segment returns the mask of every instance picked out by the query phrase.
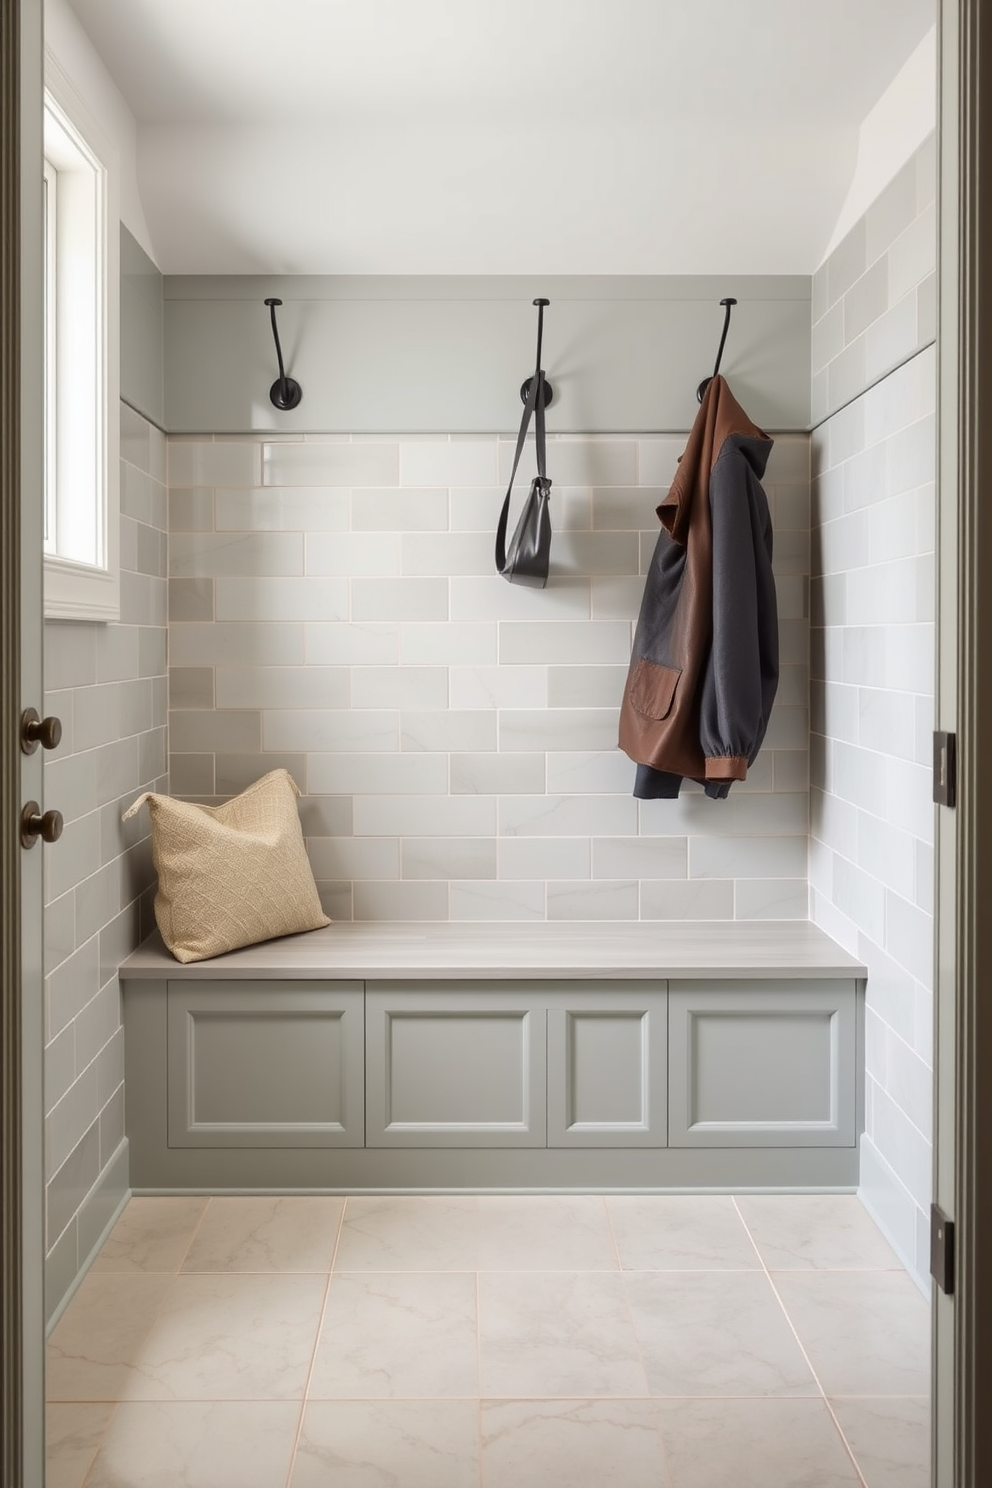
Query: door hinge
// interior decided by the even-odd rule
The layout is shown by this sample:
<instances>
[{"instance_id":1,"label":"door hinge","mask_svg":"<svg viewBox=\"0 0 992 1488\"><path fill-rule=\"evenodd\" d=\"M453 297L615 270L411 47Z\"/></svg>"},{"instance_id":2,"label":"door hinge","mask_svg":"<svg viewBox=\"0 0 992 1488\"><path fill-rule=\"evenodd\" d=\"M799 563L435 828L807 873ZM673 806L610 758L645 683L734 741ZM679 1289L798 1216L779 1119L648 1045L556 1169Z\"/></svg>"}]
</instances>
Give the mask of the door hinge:
<instances>
[{"instance_id":1,"label":"door hinge","mask_svg":"<svg viewBox=\"0 0 992 1488\"><path fill-rule=\"evenodd\" d=\"M931 1275L938 1286L945 1295L953 1295L955 1279L954 1252L954 1222L947 1217L937 1204L933 1202L931 1210L930 1253L930 1269Z\"/></svg>"},{"instance_id":2,"label":"door hinge","mask_svg":"<svg viewBox=\"0 0 992 1488\"><path fill-rule=\"evenodd\" d=\"M956 733L936 730L933 735L933 799L936 804L953 807L956 803Z\"/></svg>"}]
</instances>

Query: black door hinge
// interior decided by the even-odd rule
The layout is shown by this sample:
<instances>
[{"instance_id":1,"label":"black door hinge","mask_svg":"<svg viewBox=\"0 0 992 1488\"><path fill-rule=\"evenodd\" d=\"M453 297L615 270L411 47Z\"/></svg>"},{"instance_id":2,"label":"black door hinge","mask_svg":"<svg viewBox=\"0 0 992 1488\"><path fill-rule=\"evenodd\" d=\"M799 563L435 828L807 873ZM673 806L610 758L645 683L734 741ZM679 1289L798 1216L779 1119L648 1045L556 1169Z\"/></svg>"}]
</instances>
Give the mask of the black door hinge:
<instances>
[{"instance_id":1,"label":"black door hinge","mask_svg":"<svg viewBox=\"0 0 992 1488\"><path fill-rule=\"evenodd\" d=\"M956 734L952 732L935 731L933 735L933 799L936 804L953 807L956 803Z\"/></svg>"},{"instance_id":2,"label":"black door hinge","mask_svg":"<svg viewBox=\"0 0 992 1488\"><path fill-rule=\"evenodd\" d=\"M937 1204L933 1202L931 1210L930 1253L930 1272L938 1287L948 1296L953 1295L955 1279L954 1252L954 1222L947 1217Z\"/></svg>"}]
</instances>

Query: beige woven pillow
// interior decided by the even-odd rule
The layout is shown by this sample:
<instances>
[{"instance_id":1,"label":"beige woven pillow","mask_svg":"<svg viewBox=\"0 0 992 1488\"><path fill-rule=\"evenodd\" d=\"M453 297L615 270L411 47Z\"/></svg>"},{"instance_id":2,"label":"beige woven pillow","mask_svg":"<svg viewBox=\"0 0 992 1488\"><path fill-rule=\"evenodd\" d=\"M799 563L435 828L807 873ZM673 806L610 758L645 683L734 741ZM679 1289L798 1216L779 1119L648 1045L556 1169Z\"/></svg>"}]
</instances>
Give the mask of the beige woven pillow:
<instances>
[{"instance_id":1,"label":"beige woven pillow","mask_svg":"<svg viewBox=\"0 0 992 1488\"><path fill-rule=\"evenodd\" d=\"M155 915L164 943L183 964L215 956L239 947L328 925L331 921L323 914L304 844L296 800L301 791L286 769L278 769L262 777L238 796L218 807L197 805L154 793L143 793L124 815L126 821L147 801L151 812L153 861L158 875Z\"/></svg>"}]
</instances>

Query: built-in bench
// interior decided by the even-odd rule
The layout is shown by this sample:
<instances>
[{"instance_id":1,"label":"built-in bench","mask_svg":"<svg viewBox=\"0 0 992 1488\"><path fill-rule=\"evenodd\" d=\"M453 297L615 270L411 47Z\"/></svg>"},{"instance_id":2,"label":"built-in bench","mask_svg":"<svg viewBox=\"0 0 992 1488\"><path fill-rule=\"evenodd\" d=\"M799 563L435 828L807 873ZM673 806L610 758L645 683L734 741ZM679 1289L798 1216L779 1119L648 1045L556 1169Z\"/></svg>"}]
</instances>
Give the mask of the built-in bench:
<instances>
[{"instance_id":1,"label":"built-in bench","mask_svg":"<svg viewBox=\"0 0 992 1488\"><path fill-rule=\"evenodd\" d=\"M831 1188L856 1186L863 1107L863 965L810 923L683 922L651 924L338 924L183 967L154 935L122 964L127 1115L132 1187L135 1191L283 1189L360 1190L497 1189Z\"/></svg>"}]
</instances>

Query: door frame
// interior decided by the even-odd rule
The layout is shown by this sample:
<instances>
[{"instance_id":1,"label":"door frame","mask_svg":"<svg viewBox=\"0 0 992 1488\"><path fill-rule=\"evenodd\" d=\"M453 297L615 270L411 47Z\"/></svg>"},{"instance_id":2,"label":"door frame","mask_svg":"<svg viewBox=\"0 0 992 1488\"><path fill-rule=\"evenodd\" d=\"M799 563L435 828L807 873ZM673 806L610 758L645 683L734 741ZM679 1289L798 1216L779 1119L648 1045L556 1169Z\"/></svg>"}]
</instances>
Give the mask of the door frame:
<instances>
[{"instance_id":1,"label":"door frame","mask_svg":"<svg viewBox=\"0 0 992 1488\"><path fill-rule=\"evenodd\" d=\"M4 0L0 5L0 915L0 1385L0 1486L18 1488L44 1482L44 1267L42 853L21 848L19 828L22 803L42 799L41 761L20 751L19 720L25 706L40 706L42 679L41 560L42 530L42 302L41 298L42 0Z\"/></svg>"}]
</instances>

